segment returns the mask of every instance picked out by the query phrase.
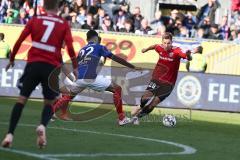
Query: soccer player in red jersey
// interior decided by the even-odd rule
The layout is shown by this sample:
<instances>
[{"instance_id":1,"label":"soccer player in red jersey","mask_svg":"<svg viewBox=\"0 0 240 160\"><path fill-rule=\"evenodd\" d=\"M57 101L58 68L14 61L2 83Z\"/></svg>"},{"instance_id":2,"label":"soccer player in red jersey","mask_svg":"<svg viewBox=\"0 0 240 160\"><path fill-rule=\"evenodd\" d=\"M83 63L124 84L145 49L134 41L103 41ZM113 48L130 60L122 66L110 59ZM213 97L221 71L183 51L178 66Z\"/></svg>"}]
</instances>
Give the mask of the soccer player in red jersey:
<instances>
[{"instance_id":1,"label":"soccer player in red jersey","mask_svg":"<svg viewBox=\"0 0 240 160\"><path fill-rule=\"evenodd\" d=\"M37 136L37 145L41 148L46 145L46 133L45 129L52 115L52 105L55 99L58 95L58 73L54 72L56 68L60 68L62 61L61 48L64 41L66 45L68 50L70 58L71 57L73 68L77 68L77 62L74 49L72 44L73 40L68 22L56 15L57 10L58 6L58 0L44 0L44 6L46 10L46 13L41 15L35 16L28 22L14 46L13 50L10 56L10 62L6 67L6 71L11 67L15 66L14 65L15 56L20 47L22 42L26 39L27 36L31 35L32 41L32 46L28 53L28 58L26 66L24 72L23 84L20 90L20 95L17 101L12 110L10 119L10 123L8 132L6 136L2 142L2 147L10 147L12 143L13 139L14 132L18 122L21 116L24 106L32 92L40 82L42 86L42 91L44 98L44 105L41 117L40 125L36 128ZM53 80L49 81L50 74ZM78 76L76 70L74 73Z\"/></svg>"},{"instance_id":2,"label":"soccer player in red jersey","mask_svg":"<svg viewBox=\"0 0 240 160\"><path fill-rule=\"evenodd\" d=\"M137 124L139 123L138 118L140 118L150 113L154 108L157 105L170 95L174 87L177 77L181 58L189 60L191 60L191 54L189 50L185 53L178 47L176 47L172 46L172 37L171 33L165 33L162 38L162 44L158 44L150 46L147 48L142 49L142 53L144 53L150 50L155 50L159 55L159 59L156 65L152 75L152 78L146 89L146 90L141 98L140 106L134 108L131 114L132 114L133 118L132 117L133 123Z\"/></svg>"}]
</instances>

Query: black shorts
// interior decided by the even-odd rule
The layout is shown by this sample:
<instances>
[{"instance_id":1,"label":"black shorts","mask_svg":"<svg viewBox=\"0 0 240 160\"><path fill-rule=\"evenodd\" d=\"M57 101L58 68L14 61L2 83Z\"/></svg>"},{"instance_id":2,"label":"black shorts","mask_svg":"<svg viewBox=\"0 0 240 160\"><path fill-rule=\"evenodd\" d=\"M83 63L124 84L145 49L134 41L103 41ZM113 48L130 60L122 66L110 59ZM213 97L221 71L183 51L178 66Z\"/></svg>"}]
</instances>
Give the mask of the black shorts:
<instances>
[{"instance_id":1,"label":"black shorts","mask_svg":"<svg viewBox=\"0 0 240 160\"><path fill-rule=\"evenodd\" d=\"M53 65L47 63L41 62L33 62L31 63L27 63L26 68L25 66L24 72L21 78L19 79L18 86L20 89L20 95L22 96L29 97L38 84L41 83L42 89L42 93L45 99L53 100L54 99L59 95L58 88L59 90L59 80L58 82L59 69L57 68Z\"/></svg>"},{"instance_id":2,"label":"black shorts","mask_svg":"<svg viewBox=\"0 0 240 160\"><path fill-rule=\"evenodd\" d=\"M170 95L174 87L175 86L168 83L160 82L156 80L154 80L152 79L148 85L149 86L145 89L153 93L155 95L153 96L159 97L160 101L162 101Z\"/></svg>"}]
</instances>

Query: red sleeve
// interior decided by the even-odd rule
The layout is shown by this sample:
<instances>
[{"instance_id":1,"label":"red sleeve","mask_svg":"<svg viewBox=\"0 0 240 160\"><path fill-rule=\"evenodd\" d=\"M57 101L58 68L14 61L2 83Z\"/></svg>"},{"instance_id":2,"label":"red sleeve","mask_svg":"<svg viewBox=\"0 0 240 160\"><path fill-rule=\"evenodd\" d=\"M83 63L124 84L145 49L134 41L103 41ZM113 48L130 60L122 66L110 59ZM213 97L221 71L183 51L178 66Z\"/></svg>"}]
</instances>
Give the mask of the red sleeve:
<instances>
[{"instance_id":1,"label":"red sleeve","mask_svg":"<svg viewBox=\"0 0 240 160\"><path fill-rule=\"evenodd\" d=\"M175 49L177 50L178 55L180 58L187 59L187 57L186 53L185 53L179 48Z\"/></svg>"},{"instance_id":2,"label":"red sleeve","mask_svg":"<svg viewBox=\"0 0 240 160\"><path fill-rule=\"evenodd\" d=\"M10 56L10 61L13 62L18 51L22 43L31 32L31 28L33 21L33 17L27 24L19 37L15 44L13 48L13 50Z\"/></svg>"},{"instance_id":3,"label":"red sleeve","mask_svg":"<svg viewBox=\"0 0 240 160\"><path fill-rule=\"evenodd\" d=\"M64 40L67 47L68 52L69 56L71 59L73 66L74 69L77 68L77 61L75 53L73 46L73 43L72 45L73 41L71 31L69 26L67 22L66 23L67 28L66 26L66 32Z\"/></svg>"},{"instance_id":4,"label":"red sleeve","mask_svg":"<svg viewBox=\"0 0 240 160\"><path fill-rule=\"evenodd\" d=\"M158 53L163 51L164 50L162 46L158 44L155 46L155 51L158 52Z\"/></svg>"}]
</instances>

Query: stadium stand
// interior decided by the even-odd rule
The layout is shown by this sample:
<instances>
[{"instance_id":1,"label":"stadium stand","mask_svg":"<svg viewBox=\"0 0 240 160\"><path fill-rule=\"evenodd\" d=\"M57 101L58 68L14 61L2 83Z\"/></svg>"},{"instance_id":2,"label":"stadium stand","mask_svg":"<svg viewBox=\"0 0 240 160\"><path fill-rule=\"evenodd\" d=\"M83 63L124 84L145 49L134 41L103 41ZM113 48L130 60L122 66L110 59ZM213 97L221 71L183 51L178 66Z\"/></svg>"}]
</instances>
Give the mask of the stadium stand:
<instances>
[{"instance_id":1,"label":"stadium stand","mask_svg":"<svg viewBox=\"0 0 240 160\"><path fill-rule=\"evenodd\" d=\"M167 31L173 33L174 37L196 38L200 39L204 38L208 39L229 40L239 43L240 24L239 1L233 0L232 1L231 11L229 7L227 14L223 14L218 23L215 17L217 11L222 5L220 0L209 0L201 6L197 6L197 1L193 0L178 0L158 1L159 9L151 11L156 13L154 19L147 19L145 15L143 15L142 10L140 6L132 6L131 1L123 0L62 0L60 5L58 14L67 19L73 28L82 29L97 29L102 30L105 32L111 31L118 32L128 32L138 34L160 35ZM14 0L0 0L0 23L15 24L26 24L29 19L34 15L34 0L22 0L18 1ZM43 7L43 0L37 0L38 9L37 14L44 13Z\"/></svg>"}]
</instances>

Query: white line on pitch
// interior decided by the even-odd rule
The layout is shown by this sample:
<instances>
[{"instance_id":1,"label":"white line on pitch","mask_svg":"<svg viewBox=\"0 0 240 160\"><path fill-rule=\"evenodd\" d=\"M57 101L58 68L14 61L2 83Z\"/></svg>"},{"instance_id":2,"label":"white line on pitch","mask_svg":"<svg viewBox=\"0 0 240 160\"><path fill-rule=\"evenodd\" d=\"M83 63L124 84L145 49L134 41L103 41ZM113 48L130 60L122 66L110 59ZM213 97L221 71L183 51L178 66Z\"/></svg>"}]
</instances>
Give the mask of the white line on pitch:
<instances>
[{"instance_id":1,"label":"white line on pitch","mask_svg":"<svg viewBox=\"0 0 240 160\"><path fill-rule=\"evenodd\" d=\"M37 154L30 152L23 151L19 150L13 149L4 148L0 147L0 150L13 153L22 155L30 157L32 157L45 160L60 160L55 158L54 158L39 154Z\"/></svg>"},{"instance_id":2,"label":"white line on pitch","mask_svg":"<svg viewBox=\"0 0 240 160\"><path fill-rule=\"evenodd\" d=\"M117 156L115 157L123 156L128 157L147 156L151 156L170 155L181 155L192 154L196 153L197 150L196 149L189 146L173 142L169 141L156 139L141 137L129 135L119 134L109 133L105 132L101 132L86 130L73 129L65 128L53 127L49 127L47 128L51 129L76 132L85 133L95 134L112 136L128 138L134 139L138 139L146 141L150 141L153 142L166 144L174 146L183 149L183 151L179 152L167 152L147 153L105 153L85 154L86 153L78 154L73 154L69 153L65 154L41 154L40 156L36 154L32 154L31 152L27 152L18 150L14 150L14 153L24 154L28 156L34 155L32 157L40 158L61 157L91 157L110 156L112 157ZM35 125L29 124L19 124L20 126L27 127L36 127ZM1 124L5 125L9 123L4 123L0 122L0 124ZM10 151L11 153L11 149L7 151ZM1 151L3 149L1 148L0 148ZM52 160L54 159L50 159L48 160Z\"/></svg>"}]
</instances>

